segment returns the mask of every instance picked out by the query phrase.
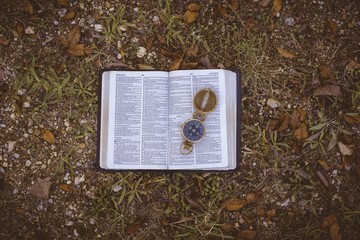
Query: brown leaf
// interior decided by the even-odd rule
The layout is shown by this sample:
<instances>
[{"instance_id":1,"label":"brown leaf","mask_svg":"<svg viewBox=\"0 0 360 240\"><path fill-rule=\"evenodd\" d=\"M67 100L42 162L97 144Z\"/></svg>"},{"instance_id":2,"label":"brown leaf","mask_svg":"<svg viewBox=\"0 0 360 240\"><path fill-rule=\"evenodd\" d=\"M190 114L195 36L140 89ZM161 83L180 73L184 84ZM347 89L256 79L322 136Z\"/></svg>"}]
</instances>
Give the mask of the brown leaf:
<instances>
[{"instance_id":1,"label":"brown leaf","mask_svg":"<svg viewBox=\"0 0 360 240\"><path fill-rule=\"evenodd\" d=\"M268 220L269 220L275 216L276 214L276 209L272 209L266 212L266 213Z\"/></svg>"},{"instance_id":2,"label":"brown leaf","mask_svg":"<svg viewBox=\"0 0 360 240\"><path fill-rule=\"evenodd\" d=\"M92 53L92 48L89 46L84 46L84 53L87 55Z\"/></svg>"},{"instance_id":3,"label":"brown leaf","mask_svg":"<svg viewBox=\"0 0 360 240\"><path fill-rule=\"evenodd\" d=\"M53 145L55 144L56 140L53 134L50 130L46 129L43 132L43 136L42 136L44 140Z\"/></svg>"},{"instance_id":4,"label":"brown leaf","mask_svg":"<svg viewBox=\"0 0 360 240\"><path fill-rule=\"evenodd\" d=\"M360 114L346 114L344 115L343 115L345 122L349 124L359 124L360 122Z\"/></svg>"},{"instance_id":5,"label":"brown leaf","mask_svg":"<svg viewBox=\"0 0 360 240\"><path fill-rule=\"evenodd\" d=\"M169 68L169 71L176 70L178 70L180 66L180 65L183 60L182 58L178 58L174 59Z\"/></svg>"},{"instance_id":6,"label":"brown leaf","mask_svg":"<svg viewBox=\"0 0 360 240\"><path fill-rule=\"evenodd\" d=\"M10 39L4 36L1 36L0 39L0 44L5 46L9 44L10 40Z\"/></svg>"},{"instance_id":7,"label":"brown leaf","mask_svg":"<svg viewBox=\"0 0 360 240\"><path fill-rule=\"evenodd\" d=\"M261 0L259 3L261 7L267 7L270 3L272 0Z\"/></svg>"},{"instance_id":8,"label":"brown leaf","mask_svg":"<svg viewBox=\"0 0 360 240\"><path fill-rule=\"evenodd\" d=\"M341 96L342 94L340 87L338 85L334 85L333 84L329 85L326 85L315 89L313 95L316 96Z\"/></svg>"},{"instance_id":9,"label":"brown leaf","mask_svg":"<svg viewBox=\"0 0 360 240\"><path fill-rule=\"evenodd\" d=\"M332 20L331 19L328 23L329 28L330 30L333 34L336 33L338 27L337 26L336 22L335 22Z\"/></svg>"},{"instance_id":10,"label":"brown leaf","mask_svg":"<svg viewBox=\"0 0 360 240\"><path fill-rule=\"evenodd\" d=\"M230 199L232 200L227 200L222 203L221 208L222 208L229 211L237 211L244 207L248 202L246 200L234 199Z\"/></svg>"},{"instance_id":11,"label":"brown leaf","mask_svg":"<svg viewBox=\"0 0 360 240\"><path fill-rule=\"evenodd\" d=\"M141 229L141 226L142 220L138 221L136 221L126 226L125 231L127 235L129 235L133 234L137 232Z\"/></svg>"},{"instance_id":12,"label":"brown leaf","mask_svg":"<svg viewBox=\"0 0 360 240\"><path fill-rule=\"evenodd\" d=\"M338 223L334 223L330 226L329 235L330 233L331 240L341 240L340 227Z\"/></svg>"},{"instance_id":13,"label":"brown leaf","mask_svg":"<svg viewBox=\"0 0 360 240\"><path fill-rule=\"evenodd\" d=\"M187 6L187 10L190 11L194 12L192 11L198 11L202 8L201 7L198 3L191 3Z\"/></svg>"},{"instance_id":14,"label":"brown leaf","mask_svg":"<svg viewBox=\"0 0 360 240\"><path fill-rule=\"evenodd\" d=\"M70 47L79 43L81 35L80 33L80 29L79 27L75 27L66 35L65 42L64 46L65 48Z\"/></svg>"},{"instance_id":15,"label":"brown leaf","mask_svg":"<svg viewBox=\"0 0 360 240\"><path fill-rule=\"evenodd\" d=\"M338 140L337 146L338 144L339 149L342 154L342 155L347 156L349 156L353 154L353 149L343 143L339 141Z\"/></svg>"},{"instance_id":16,"label":"brown leaf","mask_svg":"<svg viewBox=\"0 0 360 240\"><path fill-rule=\"evenodd\" d=\"M230 4L230 8L235 12L238 10L240 5L239 1L232 1Z\"/></svg>"},{"instance_id":17,"label":"brown leaf","mask_svg":"<svg viewBox=\"0 0 360 240\"><path fill-rule=\"evenodd\" d=\"M186 56L189 57L193 57L197 55L198 54L198 50L199 50L198 46L196 44L192 46L186 51Z\"/></svg>"},{"instance_id":18,"label":"brown leaf","mask_svg":"<svg viewBox=\"0 0 360 240\"><path fill-rule=\"evenodd\" d=\"M261 193L259 192L257 193L249 193L246 197L246 201L249 203L253 202L258 200L261 195Z\"/></svg>"},{"instance_id":19,"label":"brown leaf","mask_svg":"<svg viewBox=\"0 0 360 240\"><path fill-rule=\"evenodd\" d=\"M256 234L256 232L252 230L244 230L242 231L241 231L236 235L235 240L253 240L255 238Z\"/></svg>"},{"instance_id":20,"label":"brown leaf","mask_svg":"<svg viewBox=\"0 0 360 240\"><path fill-rule=\"evenodd\" d=\"M296 140L303 140L309 137L308 127L306 123L305 122L301 124L300 127L297 128L294 132L294 136Z\"/></svg>"},{"instance_id":21,"label":"brown leaf","mask_svg":"<svg viewBox=\"0 0 360 240\"><path fill-rule=\"evenodd\" d=\"M265 217L265 213L266 214L264 209L260 208L258 208L257 211L257 215L261 217Z\"/></svg>"},{"instance_id":22,"label":"brown leaf","mask_svg":"<svg viewBox=\"0 0 360 240\"><path fill-rule=\"evenodd\" d=\"M189 24L195 21L199 14L197 11L191 11L187 10L184 15L183 17L183 21L185 24Z\"/></svg>"},{"instance_id":23,"label":"brown leaf","mask_svg":"<svg viewBox=\"0 0 360 240\"><path fill-rule=\"evenodd\" d=\"M66 192L71 192L72 190L71 186L67 184L60 184L59 187L60 189Z\"/></svg>"},{"instance_id":24,"label":"brown leaf","mask_svg":"<svg viewBox=\"0 0 360 240\"><path fill-rule=\"evenodd\" d=\"M280 121L277 119L271 119L269 122L269 130L273 131L277 130L278 126Z\"/></svg>"},{"instance_id":25,"label":"brown leaf","mask_svg":"<svg viewBox=\"0 0 360 240\"><path fill-rule=\"evenodd\" d=\"M323 175L327 173L322 173L321 171L317 170L317 174L322 183L327 187L329 187L329 182L325 176Z\"/></svg>"},{"instance_id":26,"label":"brown leaf","mask_svg":"<svg viewBox=\"0 0 360 240\"><path fill-rule=\"evenodd\" d=\"M28 13L29 15L33 15L34 11L34 9L32 5L28 0L24 0L24 12Z\"/></svg>"},{"instance_id":27,"label":"brown leaf","mask_svg":"<svg viewBox=\"0 0 360 240\"><path fill-rule=\"evenodd\" d=\"M282 1L280 0L274 0L273 3L273 7L272 9L273 15L278 15L280 13L282 6Z\"/></svg>"},{"instance_id":28,"label":"brown leaf","mask_svg":"<svg viewBox=\"0 0 360 240\"><path fill-rule=\"evenodd\" d=\"M143 64L138 64L138 69L143 70L154 70L155 68L149 65Z\"/></svg>"},{"instance_id":29,"label":"brown leaf","mask_svg":"<svg viewBox=\"0 0 360 240\"><path fill-rule=\"evenodd\" d=\"M199 64L198 62L188 62L182 61L179 69L186 69L184 70L192 69L196 69Z\"/></svg>"},{"instance_id":30,"label":"brown leaf","mask_svg":"<svg viewBox=\"0 0 360 240\"><path fill-rule=\"evenodd\" d=\"M359 63L355 60L351 60L346 66L346 70L352 72L357 69L360 68L360 63Z\"/></svg>"},{"instance_id":31,"label":"brown leaf","mask_svg":"<svg viewBox=\"0 0 360 240\"><path fill-rule=\"evenodd\" d=\"M62 7L66 7L70 6L70 4L69 0L57 0L57 4Z\"/></svg>"},{"instance_id":32,"label":"brown leaf","mask_svg":"<svg viewBox=\"0 0 360 240\"><path fill-rule=\"evenodd\" d=\"M279 128L278 131L281 132L286 131L284 130L288 129L290 122L290 117L289 113L284 113L280 121L280 123L281 123Z\"/></svg>"},{"instance_id":33,"label":"brown leaf","mask_svg":"<svg viewBox=\"0 0 360 240\"><path fill-rule=\"evenodd\" d=\"M72 9L70 9L70 11L69 9L63 17L64 20L71 20L75 18L76 14L76 12Z\"/></svg>"},{"instance_id":34,"label":"brown leaf","mask_svg":"<svg viewBox=\"0 0 360 240\"><path fill-rule=\"evenodd\" d=\"M322 64L318 67L321 77L325 79L333 79L334 77L334 76L330 67L331 66L329 66L325 64Z\"/></svg>"},{"instance_id":35,"label":"brown leaf","mask_svg":"<svg viewBox=\"0 0 360 240\"><path fill-rule=\"evenodd\" d=\"M235 227L235 223L231 222L232 223L225 223L222 227L223 230L228 232L232 231Z\"/></svg>"},{"instance_id":36,"label":"brown leaf","mask_svg":"<svg viewBox=\"0 0 360 240\"><path fill-rule=\"evenodd\" d=\"M218 7L218 12L224 17L229 17L228 12L227 14L227 9L224 5L220 4Z\"/></svg>"},{"instance_id":37,"label":"brown leaf","mask_svg":"<svg viewBox=\"0 0 360 240\"><path fill-rule=\"evenodd\" d=\"M69 48L68 52L74 56L84 56L85 54L84 47L86 46L83 44L75 44L77 45L73 45Z\"/></svg>"},{"instance_id":38,"label":"brown leaf","mask_svg":"<svg viewBox=\"0 0 360 240\"><path fill-rule=\"evenodd\" d=\"M48 196L51 184L50 179L50 177L48 177L43 179L39 178L37 180L31 187L30 193L33 197L38 198L45 198Z\"/></svg>"},{"instance_id":39,"label":"brown leaf","mask_svg":"<svg viewBox=\"0 0 360 240\"><path fill-rule=\"evenodd\" d=\"M297 57L297 55L285 49L281 48L277 48L278 53L283 57L291 59Z\"/></svg>"},{"instance_id":40,"label":"brown leaf","mask_svg":"<svg viewBox=\"0 0 360 240\"><path fill-rule=\"evenodd\" d=\"M18 21L16 25L16 31L20 38L23 34L24 32L24 24L22 22Z\"/></svg>"},{"instance_id":41,"label":"brown leaf","mask_svg":"<svg viewBox=\"0 0 360 240\"><path fill-rule=\"evenodd\" d=\"M337 221L336 215L332 214L328 216L323 220L321 227L325 230L328 231L331 225L338 222Z\"/></svg>"},{"instance_id":42,"label":"brown leaf","mask_svg":"<svg viewBox=\"0 0 360 240\"><path fill-rule=\"evenodd\" d=\"M318 162L323 169L327 171L329 171L331 169L327 162L324 160L318 160Z\"/></svg>"},{"instance_id":43,"label":"brown leaf","mask_svg":"<svg viewBox=\"0 0 360 240\"><path fill-rule=\"evenodd\" d=\"M165 37L161 36L160 34L156 33L156 36L158 40L160 43L160 44L164 44L165 45L167 43Z\"/></svg>"},{"instance_id":44,"label":"brown leaf","mask_svg":"<svg viewBox=\"0 0 360 240\"><path fill-rule=\"evenodd\" d=\"M211 63L208 55L205 55L207 56L201 58L200 61L200 62L204 67L208 69L212 69L213 67Z\"/></svg>"}]
</instances>

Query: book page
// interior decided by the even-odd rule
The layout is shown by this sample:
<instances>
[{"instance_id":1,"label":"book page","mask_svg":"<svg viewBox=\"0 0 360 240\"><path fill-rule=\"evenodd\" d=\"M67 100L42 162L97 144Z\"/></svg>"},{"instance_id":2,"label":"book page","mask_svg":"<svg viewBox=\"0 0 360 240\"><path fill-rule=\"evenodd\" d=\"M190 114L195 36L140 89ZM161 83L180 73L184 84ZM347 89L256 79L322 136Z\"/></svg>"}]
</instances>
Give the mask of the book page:
<instances>
[{"instance_id":1,"label":"book page","mask_svg":"<svg viewBox=\"0 0 360 240\"><path fill-rule=\"evenodd\" d=\"M168 72L150 71L137 72L133 71L112 71L110 74L109 106L108 137L108 168L115 169L166 169L167 165L168 123Z\"/></svg>"},{"instance_id":2,"label":"book page","mask_svg":"<svg viewBox=\"0 0 360 240\"><path fill-rule=\"evenodd\" d=\"M169 97L169 137L170 141L169 152L169 169L190 169L211 168L226 167L228 164L226 120L225 87L225 75L223 70L183 70L170 72ZM215 110L207 115L204 124L206 131L205 137L199 142L194 145L193 152L188 155L181 154L180 147L183 140L181 133L181 124L192 117L192 113L196 110L193 106L193 98L198 91L203 88L211 88L217 94L218 100L218 104Z\"/></svg>"}]
</instances>

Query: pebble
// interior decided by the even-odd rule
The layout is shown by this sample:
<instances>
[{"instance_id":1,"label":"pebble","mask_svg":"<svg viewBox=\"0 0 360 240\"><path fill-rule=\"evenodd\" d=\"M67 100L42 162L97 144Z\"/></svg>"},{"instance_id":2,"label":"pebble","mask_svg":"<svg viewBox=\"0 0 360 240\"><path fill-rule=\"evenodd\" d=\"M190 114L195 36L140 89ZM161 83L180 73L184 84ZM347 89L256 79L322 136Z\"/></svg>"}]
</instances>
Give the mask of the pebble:
<instances>
[{"instance_id":1,"label":"pebble","mask_svg":"<svg viewBox=\"0 0 360 240\"><path fill-rule=\"evenodd\" d=\"M282 105L281 104L279 101L278 101L274 99L270 98L267 100L267 105L268 105L272 108L276 108Z\"/></svg>"},{"instance_id":2,"label":"pebble","mask_svg":"<svg viewBox=\"0 0 360 240\"><path fill-rule=\"evenodd\" d=\"M157 24L160 23L160 18L158 16L154 16L152 19L153 22Z\"/></svg>"},{"instance_id":3,"label":"pebble","mask_svg":"<svg viewBox=\"0 0 360 240\"><path fill-rule=\"evenodd\" d=\"M24 108L29 108L30 107L30 103L28 102L24 102L23 105Z\"/></svg>"},{"instance_id":4,"label":"pebble","mask_svg":"<svg viewBox=\"0 0 360 240\"><path fill-rule=\"evenodd\" d=\"M122 58L122 54L118 53L120 54L117 54L117 59L121 60Z\"/></svg>"},{"instance_id":5,"label":"pebble","mask_svg":"<svg viewBox=\"0 0 360 240\"><path fill-rule=\"evenodd\" d=\"M140 58L144 57L146 54L146 49L143 47L139 47L138 51L137 52L137 57Z\"/></svg>"},{"instance_id":6,"label":"pebble","mask_svg":"<svg viewBox=\"0 0 360 240\"><path fill-rule=\"evenodd\" d=\"M56 26L60 25L58 24L60 23L56 20L54 20L53 24Z\"/></svg>"},{"instance_id":7,"label":"pebble","mask_svg":"<svg viewBox=\"0 0 360 240\"><path fill-rule=\"evenodd\" d=\"M2 167L0 167L0 173L4 174L5 172L4 168Z\"/></svg>"},{"instance_id":8,"label":"pebble","mask_svg":"<svg viewBox=\"0 0 360 240\"><path fill-rule=\"evenodd\" d=\"M122 188L123 187L117 184L115 184L111 187L112 191L117 192L119 192Z\"/></svg>"},{"instance_id":9,"label":"pebble","mask_svg":"<svg viewBox=\"0 0 360 240\"><path fill-rule=\"evenodd\" d=\"M73 221L67 220L66 221L65 225L67 226L71 226L75 223Z\"/></svg>"},{"instance_id":10,"label":"pebble","mask_svg":"<svg viewBox=\"0 0 360 240\"><path fill-rule=\"evenodd\" d=\"M75 228L74 230L73 233L74 231L74 236L77 237L79 236L79 234Z\"/></svg>"},{"instance_id":11,"label":"pebble","mask_svg":"<svg viewBox=\"0 0 360 240\"><path fill-rule=\"evenodd\" d=\"M286 18L284 22L285 22L285 25L290 26L294 26L295 25L295 21L294 18L290 17L289 17L287 18Z\"/></svg>"},{"instance_id":12,"label":"pebble","mask_svg":"<svg viewBox=\"0 0 360 240\"><path fill-rule=\"evenodd\" d=\"M34 27L29 26L25 28L25 33L29 35L35 34L35 32Z\"/></svg>"},{"instance_id":13,"label":"pebble","mask_svg":"<svg viewBox=\"0 0 360 240\"><path fill-rule=\"evenodd\" d=\"M58 13L61 18L63 18L65 15L67 11L67 10L68 9L62 8L58 10Z\"/></svg>"},{"instance_id":14,"label":"pebble","mask_svg":"<svg viewBox=\"0 0 360 240\"><path fill-rule=\"evenodd\" d=\"M20 154L18 153L14 153L14 157L17 159L20 158Z\"/></svg>"},{"instance_id":15,"label":"pebble","mask_svg":"<svg viewBox=\"0 0 360 240\"><path fill-rule=\"evenodd\" d=\"M98 32L102 32L103 28L101 24L94 24L95 31Z\"/></svg>"},{"instance_id":16,"label":"pebble","mask_svg":"<svg viewBox=\"0 0 360 240\"><path fill-rule=\"evenodd\" d=\"M9 141L8 144L8 152L10 152L14 150L16 145L16 142L14 141Z\"/></svg>"},{"instance_id":17,"label":"pebble","mask_svg":"<svg viewBox=\"0 0 360 240\"><path fill-rule=\"evenodd\" d=\"M6 124L0 124L1 129L2 128L6 128Z\"/></svg>"},{"instance_id":18,"label":"pebble","mask_svg":"<svg viewBox=\"0 0 360 240\"><path fill-rule=\"evenodd\" d=\"M16 188L15 188L12 193L15 195L20 191Z\"/></svg>"},{"instance_id":19,"label":"pebble","mask_svg":"<svg viewBox=\"0 0 360 240\"><path fill-rule=\"evenodd\" d=\"M89 222L90 224L94 225L96 223L95 219L91 218L90 217Z\"/></svg>"},{"instance_id":20,"label":"pebble","mask_svg":"<svg viewBox=\"0 0 360 240\"><path fill-rule=\"evenodd\" d=\"M75 185L79 185L81 183L85 181L85 179L84 175L79 176L75 177L74 182Z\"/></svg>"},{"instance_id":21,"label":"pebble","mask_svg":"<svg viewBox=\"0 0 360 240\"><path fill-rule=\"evenodd\" d=\"M27 89L22 88L18 90L17 93L20 97L21 96L25 94L27 90Z\"/></svg>"}]
</instances>

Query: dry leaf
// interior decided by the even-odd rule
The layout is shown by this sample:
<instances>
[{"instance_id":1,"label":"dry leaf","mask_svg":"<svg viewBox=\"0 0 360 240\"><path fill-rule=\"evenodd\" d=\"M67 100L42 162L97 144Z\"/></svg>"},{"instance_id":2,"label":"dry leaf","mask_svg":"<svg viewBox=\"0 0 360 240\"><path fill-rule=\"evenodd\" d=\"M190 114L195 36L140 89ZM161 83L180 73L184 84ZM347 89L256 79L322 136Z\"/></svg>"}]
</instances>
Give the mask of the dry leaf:
<instances>
[{"instance_id":1,"label":"dry leaf","mask_svg":"<svg viewBox=\"0 0 360 240\"><path fill-rule=\"evenodd\" d=\"M70 4L69 0L57 0L58 5L62 7L66 7L70 6Z\"/></svg>"},{"instance_id":2,"label":"dry leaf","mask_svg":"<svg viewBox=\"0 0 360 240\"><path fill-rule=\"evenodd\" d=\"M235 227L235 223L231 222L233 223L225 223L222 227L223 230L228 232L232 231Z\"/></svg>"},{"instance_id":3,"label":"dry leaf","mask_svg":"<svg viewBox=\"0 0 360 240\"><path fill-rule=\"evenodd\" d=\"M165 37L161 36L160 34L156 33L156 36L158 40L160 43L161 44L166 44L167 43Z\"/></svg>"},{"instance_id":4,"label":"dry leaf","mask_svg":"<svg viewBox=\"0 0 360 240\"><path fill-rule=\"evenodd\" d=\"M239 1L232 1L230 4L230 8L235 12L238 10L240 5Z\"/></svg>"},{"instance_id":5,"label":"dry leaf","mask_svg":"<svg viewBox=\"0 0 360 240\"><path fill-rule=\"evenodd\" d=\"M34 9L31 3L27 0L25 0L24 3L24 12L28 13L29 15L33 15Z\"/></svg>"},{"instance_id":6,"label":"dry leaf","mask_svg":"<svg viewBox=\"0 0 360 240\"><path fill-rule=\"evenodd\" d=\"M72 9L70 9L70 11L69 9L63 17L64 20L71 20L75 18L76 14L76 12Z\"/></svg>"},{"instance_id":7,"label":"dry leaf","mask_svg":"<svg viewBox=\"0 0 360 240\"><path fill-rule=\"evenodd\" d=\"M340 87L337 85L333 85L334 84L330 85L326 85L315 89L313 95L316 96L341 96L342 94Z\"/></svg>"},{"instance_id":8,"label":"dry leaf","mask_svg":"<svg viewBox=\"0 0 360 240\"><path fill-rule=\"evenodd\" d=\"M139 231L141 227L142 220L134 222L131 224L126 226L125 231L127 235L130 235L135 233Z\"/></svg>"},{"instance_id":9,"label":"dry leaf","mask_svg":"<svg viewBox=\"0 0 360 240\"><path fill-rule=\"evenodd\" d=\"M213 67L211 63L208 55L205 55L207 56L201 58L200 61L200 62L205 68L209 69L213 69Z\"/></svg>"},{"instance_id":10,"label":"dry leaf","mask_svg":"<svg viewBox=\"0 0 360 240\"><path fill-rule=\"evenodd\" d=\"M5 46L9 44L10 40L10 39L4 36L0 37L0 44Z\"/></svg>"},{"instance_id":11,"label":"dry leaf","mask_svg":"<svg viewBox=\"0 0 360 240\"><path fill-rule=\"evenodd\" d=\"M36 198L45 198L48 196L51 184L50 179L50 177L48 177L43 179L39 178L37 180L32 186L30 192L31 195Z\"/></svg>"},{"instance_id":12,"label":"dry leaf","mask_svg":"<svg viewBox=\"0 0 360 240\"><path fill-rule=\"evenodd\" d=\"M195 21L199 14L199 13L195 11L191 11L187 10L184 15L183 17L183 21L185 24L189 24Z\"/></svg>"},{"instance_id":13,"label":"dry leaf","mask_svg":"<svg viewBox=\"0 0 360 240\"><path fill-rule=\"evenodd\" d=\"M63 44L65 48L70 47L79 43L81 35L80 33L80 29L79 27L75 27L66 35L65 40L63 43Z\"/></svg>"},{"instance_id":14,"label":"dry leaf","mask_svg":"<svg viewBox=\"0 0 360 240\"><path fill-rule=\"evenodd\" d=\"M343 115L345 122L349 124L359 124L360 122L360 114L346 114L344 115Z\"/></svg>"},{"instance_id":15,"label":"dry leaf","mask_svg":"<svg viewBox=\"0 0 360 240\"><path fill-rule=\"evenodd\" d=\"M249 193L246 197L246 201L249 203L253 202L258 200L261 195L261 193Z\"/></svg>"},{"instance_id":16,"label":"dry leaf","mask_svg":"<svg viewBox=\"0 0 360 240\"><path fill-rule=\"evenodd\" d=\"M353 149L349 147L343 143L339 141L337 144L341 153L346 156L349 156L353 154Z\"/></svg>"},{"instance_id":17,"label":"dry leaf","mask_svg":"<svg viewBox=\"0 0 360 240\"><path fill-rule=\"evenodd\" d=\"M266 212L266 213L268 220L269 220L275 216L276 214L276 209L273 209Z\"/></svg>"},{"instance_id":18,"label":"dry leaf","mask_svg":"<svg viewBox=\"0 0 360 240\"><path fill-rule=\"evenodd\" d=\"M244 230L242 231L241 231L236 235L235 240L253 240L255 238L256 234L256 232L252 230Z\"/></svg>"},{"instance_id":19,"label":"dry leaf","mask_svg":"<svg viewBox=\"0 0 360 240\"><path fill-rule=\"evenodd\" d=\"M335 223L331 225L330 228L329 232L331 239L332 240L341 240L340 227L338 223Z\"/></svg>"},{"instance_id":20,"label":"dry leaf","mask_svg":"<svg viewBox=\"0 0 360 240\"><path fill-rule=\"evenodd\" d=\"M281 122L280 126L278 130L279 132L283 132L284 131L289 127L290 119L290 115L288 113L284 113L282 117L280 122Z\"/></svg>"},{"instance_id":21,"label":"dry leaf","mask_svg":"<svg viewBox=\"0 0 360 240\"><path fill-rule=\"evenodd\" d=\"M273 7L272 9L273 15L277 15L278 16L281 10L282 6L282 1L280 0L274 0L273 3Z\"/></svg>"},{"instance_id":22,"label":"dry leaf","mask_svg":"<svg viewBox=\"0 0 360 240\"><path fill-rule=\"evenodd\" d=\"M337 26L336 22L335 22L332 20L330 20L328 24L330 30L333 34L336 33L337 29Z\"/></svg>"},{"instance_id":23,"label":"dry leaf","mask_svg":"<svg viewBox=\"0 0 360 240\"><path fill-rule=\"evenodd\" d=\"M224 17L229 17L229 15L228 15L226 6L225 6L222 4L221 3L218 7L218 13Z\"/></svg>"},{"instance_id":24,"label":"dry leaf","mask_svg":"<svg viewBox=\"0 0 360 240\"><path fill-rule=\"evenodd\" d=\"M16 30L17 34L21 37L23 35L24 31L25 28L23 23L18 21L16 25Z\"/></svg>"},{"instance_id":25,"label":"dry leaf","mask_svg":"<svg viewBox=\"0 0 360 240\"><path fill-rule=\"evenodd\" d=\"M330 167L325 160L318 160L318 162L322 168L326 170L327 171L329 171L331 168Z\"/></svg>"},{"instance_id":26,"label":"dry leaf","mask_svg":"<svg viewBox=\"0 0 360 240\"><path fill-rule=\"evenodd\" d=\"M269 122L269 130L274 131L277 129L280 121L276 119L271 119Z\"/></svg>"},{"instance_id":27,"label":"dry leaf","mask_svg":"<svg viewBox=\"0 0 360 240\"><path fill-rule=\"evenodd\" d=\"M83 44L75 44L77 45L73 45L69 48L68 52L74 56L84 56L85 54L84 47L86 46Z\"/></svg>"},{"instance_id":28,"label":"dry leaf","mask_svg":"<svg viewBox=\"0 0 360 240\"><path fill-rule=\"evenodd\" d=\"M272 0L261 0L259 3L261 7L267 7L270 3Z\"/></svg>"},{"instance_id":29,"label":"dry leaf","mask_svg":"<svg viewBox=\"0 0 360 240\"><path fill-rule=\"evenodd\" d=\"M283 57L291 59L297 57L297 55L289 51L282 48L277 48L278 53Z\"/></svg>"},{"instance_id":30,"label":"dry leaf","mask_svg":"<svg viewBox=\"0 0 360 240\"><path fill-rule=\"evenodd\" d=\"M335 223L337 223L337 219L335 215L334 214L330 214L332 215L327 216L322 223L321 227L325 230L328 231L331 225Z\"/></svg>"},{"instance_id":31,"label":"dry leaf","mask_svg":"<svg viewBox=\"0 0 360 240\"><path fill-rule=\"evenodd\" d=\"M333 79L334 77L334 76L330 67L331 66L329 66L325 64L322 64L318 66L319 70L319 71L322 78L327 79Z\"/></svg>"},{"instance_id":32,"label":"dry leaf","mask_svg":"<svg viewBox=\"0 0 360 240\"><path fill-rule=\"evenodd\" d=\"M260 208L258 208L257 211L257 215L261 217L265 217L265 213L266 214L264 209Z\"/></svg>"},{"instance_id":33,"label":"dry leaf","mask_svg":"<svg viewBox=\"0 0 360 240\"><path fill-rule=\"evenodd\" d=\"M180 69L186 69L184 70L191 69L196 69L199 63L197 62L188 62L182 61L180 67Z\"/></svg>"},{"instance_id":34,"label":"dry leaf","mask_svg":"<svg viewBox=\"0 0 360 240\"><path fill-rule=\"evenodd\" d=\"M360 63L359 63L355 60L351 60L346 66L346 70L352 72L357 69L360 68Z\"/></svg>"},{"instance_id":35,"label":"dry leaf","mask_svg":"<svg viewBox=\"0 0 360 240\"><path fill-rule=\"evenodd\" d=\"M178 58L174 59L169 68L169 71L174 70L178 70L180 66L180 65L183 60L182 58Z\"/></svg>"},{"instance_id":36,"label":"dry leaf","mask_svg":"<svg viewBox=\"0 0 360 240\"><path fill-rule=\"evenodd\" d=\"M187 6L187 10L190 11L194 12L192 11L198 11L202 8L201 7L198 3L191 3Z\"/></svg>"},{"instance_id":37,"label":"dry leaf","mask_svg":"<svg viewBox=\"0 0 360 240\"><path fill-rule=\"evenodd\" d=\"M294 136L296 140L303 140L309 137L308 127L306 123L305 122L301 124L299 128L297 128L294 132Z\"/></svg>"},{"instance_id":38,"label":"dry leaf","mask_svg":"<svg viewBox=\"0 0 360 240\"><path fill-rule=\"evenodd\" d=\"M197 45L196 44L192 46L186 51L186 56L189 57L193 57L197 55L199 49Z\"/></svg>"},{"instance_id":39,"label":"dry leaf","mask_svg":"<svg viewBox=\"0 0 360 240\"><path fill-rule=\"evenodd\" d=\"M60 184L59 187L60 189L66 192L71 192L72 190L71 186L67 184Z\"/></svg>"},{"instance_id":40,"label":"dry leaf","mask_svg":"<svg viewBox=\"0 0 360 240\"><path fill-rule=\"evenodd\" d=\"M327 187L329 187L329 182L324 175L324 174L327 174L325 173L323 174L321 171L317 170L317 174L322 183Z\"/></svg>"},{"instance_id":41,"label":"dry leaf","mask_svg":"<svg viewBox=\"0 0 360 240\"><path fill-rule=\"evenodd\" d=\"M53 134L50 130L45 129L43 132L43 136L42 136L44 140L53 145L55 144L56 140Z\"/></svg>"},{"instance_id":42,"label":"dry leaf","mask_svg":"<svg viewBox=\"0 0 360 240\"><path fill-rule=\"evenodd\" d=\"M248 203L246 200L234 199L230 200L227 200L222 203L221 208L226 209L224 210L235 211L240 210L242 208Z\"/></svg>"},{"instance_id":43,"label":"dry leaf","mask_svg":"<svg viewBox=\"0 0 360 240\"><path fill-rule=\"evenodd\" d=\"M150 66L151 65L142 64L138 64L138 69L143 70L154 70L154 67Z\"/></svg>"}]
</instances>

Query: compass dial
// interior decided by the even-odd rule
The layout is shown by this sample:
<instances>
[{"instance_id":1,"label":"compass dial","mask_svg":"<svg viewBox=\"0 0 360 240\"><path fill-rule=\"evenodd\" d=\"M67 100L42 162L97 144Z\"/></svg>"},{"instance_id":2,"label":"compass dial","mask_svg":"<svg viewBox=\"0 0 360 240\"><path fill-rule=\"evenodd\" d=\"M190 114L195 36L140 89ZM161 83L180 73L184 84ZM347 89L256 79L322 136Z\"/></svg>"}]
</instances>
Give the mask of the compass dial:
<instances>
[{"instance_id":1,"label":"compass dial","mask_svg":"<svg viewBox=\"0 0 360 240\"><path fill-rule=\"evenodd\" d=\"M191 142L197 142L201 140L204 137L205 133L205 129L203 123L196 119L190 119L184 123L182 130L183 137L187 140Z\"/></svg>"}]
</instances>

